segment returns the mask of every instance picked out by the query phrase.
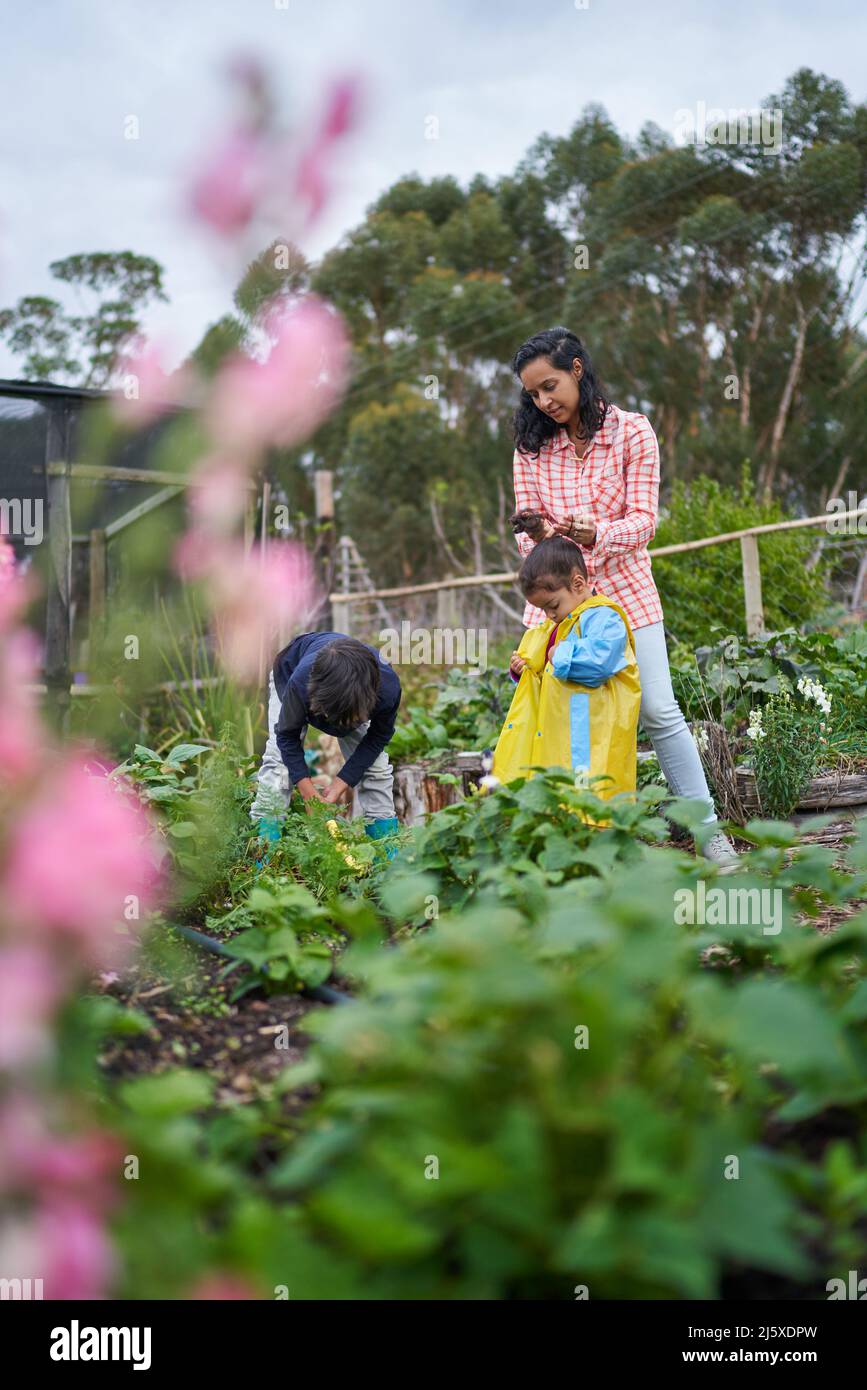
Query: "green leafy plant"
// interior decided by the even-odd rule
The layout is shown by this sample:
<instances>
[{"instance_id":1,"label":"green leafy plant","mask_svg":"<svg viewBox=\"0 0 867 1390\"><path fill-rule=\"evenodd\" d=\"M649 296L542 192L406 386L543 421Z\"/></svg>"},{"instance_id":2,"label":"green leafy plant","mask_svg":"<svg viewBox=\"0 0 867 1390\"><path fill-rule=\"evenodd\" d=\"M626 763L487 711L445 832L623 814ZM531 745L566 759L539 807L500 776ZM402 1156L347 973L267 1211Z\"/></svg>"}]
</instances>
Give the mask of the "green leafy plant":
<instances>
[{"instance_id":1,"label":"green leafy plant","mask_svg":"<svg viewBox=\"0 0 867 1390\"><path fill-rule=\"evenodd\" d=\"M792 629L746 640L728 632L713 644L699 647L694 653L677 646L670 656L674 689L687 718L712 718L733 732L745 725L751 711L781 692L796 693L799 679L817 680L831 697L835 715L825 755L829 761L864 758L867 747L867 628L861 625L836 636L828 633L800 633Z\"/></svg>"},{"instance_id":2,"label":"green leafy plant","mask_svg":"<svg viewBox=\"0 0 867 1390\"><path fill-rule=\"evenodd\" d=\"M341 889L364 888L360 883L377 862L375 843L365 834L363 819L338 816L335 806L313 801L303 809L292 806L281 824L281 838L267 849L267 863L271 872L292 874L305 883L318 900L331 900Z\"/></svg>"},{"instance_id":3,"label":"green leafy plant","mask_svg":"<svg viewBox=\"0 0 867 1390\"><path fill-rule=\"evenodd\" d=\"M441 750L478 750L494 746L499 735L514 692L514 684L506 671L491 668L484 670L451 668L445 683L439 687L430 712L419 705L410 705L408 718L399 724L389 745L391 759L405 759L422 757Z\"/></svg>"},{"instance_id":4,"label":"green leafy plant","mask_svg":"<svg viewBox=\"0 0 867 1390\"><path fill-rule=\"evenodd\" d=\"M818 976L822 939L789 923L780 938L763 937L759 925L688 929L672 922L673 895L697 879L682 856L658 850L649 859L619 868L615 894L608 879L590 877L546 887L531 908L500 902L492 884L467 911L448 912L398 950L363 957L364 997L358 1004L315 1018L316 1045L307 1060L286 1074L287 1087L320 1086L300 1141L271 1174L271 1190L296 1204L290 1277L311 1298L331 1280L364 1279L365 1297L571 1299L580 1285L594 1298L714 1297L740 1271L759 1268L802 1288L821 1276L823 1220L803 1195L804 1164L795 1152L773 1150L764 1137L769 1112L792 1121L834 1100L861 1107L867 1099L867 1008L840 1012L864 988L838 967ZM757 974L701 968L699 952L722 939L740 952L752 944L772 968ZM851 921L846 948L867 943L867 919ZM417 887L419 904L431 887L427 873ZM733 1155L738 1161L738 1181L725 1180Z\"/></svg>"},{"instance_id":5,"label":"green leafy plant","mask_svg":"<svg viewBox=\"0 0 867 1390\"><path fill-rule=\"evenodd\" d=\"M743 833L755 845L739 885L779 889L788 904L778 936L747 919L681 926L672 910L679 890L695 892L708 867L675 850L637 846L621 854L624 822L593 830L559 807L572 802L568 777L549 773L499 793L508 826L503 858L526 836L528 858L538 865L562 822L573 834L575 863L530 894L514 893L509 880L480 879L477 842L495 833L494 796L469 800L459 836L451 807L412 836L456 856L445 864L423 856L409 873L391 868L382 880L382 911L369 901L323 903L288 878L270 879L226 923L249 980L284 993L321 976L326 951L351 936L340 967L359 995L355 1003L307 1015L314 1042L305 1060L281 1073L269 1098L240 1107L220 1105L208 1075L183 1069L125 1082L105 1109L151 1176L131 1188L113 1221L122 1254L123 1296L183 1296L208 1269L227 1269L262 1297L281 1285L303 1298L564 1299L586 1288L590 1297L685 1298L737 1296L742 1278L767 1271L790 1292L818 1295L864 1227L864 1196L856 1176L867 1160L867 914L850 918L835 934L818 934L795 918L807 892L842 903L867 893L867 825L842 868L828 847L805 843L787 822L752 822ZM846 1144L818 1168L802 1152L804 1126L831 1108L847 1127ZM422 931L384 951L381 913L417 921L432 898L439 906ZM512 803L537 784L538 810ZM702 963L712 945L728 963L713 969ZM581 791L584 814L610 806ZM466 904L453 888L476 876ZM725 1179L732 1155L740 1164L737 1182ZM529 836L536 816L548 834ZM639 829L652 835L641 804Z\"/></svg>"},{"instance_id":6,"label":"green leafy plant","mask_svg":"<svg viewBox=\"0 0 867 1390\"><path fill-rule=\"evenodd\" d=\"M245 964L250 968L231 996L233 1002L251 989L260 987L284 993L323 983L332 972L332 949L325 934L335 935L332 918L307 889L295 882L284 881L252 889L244 905L233 914L234 925L243 920L250 924L226 941L225 946L235 961L224 969L224 975L236 970L238 964Z\"/></svg>"},{"instance_id":7,"label":"green leafy plant","mask_svg":"<svg viewBox=\"0 0 867 1390\"><path fill-rule=\"evenodd\" d=\"M751 756L762 810L770 817L782 818L795 809L805 788L821 763L827 744L826 725L819 717L821 711L806 701L796 702L786 690L770 698L761 711L757 710L751 715L748 732L753 744Z\"/></svg>"},{"instance_id":8,"label":"green leafy plant","mask_svg":"<svg viewBox=\"0 0 867 1390\"><path fill-rule=\"evenodd\" d=\"M666 793L659 785L645 788L633 799L622 797L603 802L590 788L579 788L569 773L543 768L532 778L501 786L486 795L465 799L435 814L424 827L416 827L385 879L414 871L437 873L443 908L466 907L484 887L493 887L500 897L527 903L546 886L586 875L609 875L618 867L642 854L642 840L664 839L667 823L653 812Z\"/></svg>"},{"instance_id":9,"label":"green leafy plant","mask_svg":"<svg viewBox=\"0 0 867 1390\"><path fill-rule=\"evenodd\" d=\"M222 727L217 747L180 742L165 756L138 744L131 757L112 771L112 775L129 781L146 803L158 811L175 870L175 902L189 913L205 907L222 894L233 866L243 857L253 832L248 812L252 798L248 777L250 760L242 759L232 724Z\"/></svg>"}]
</instances>

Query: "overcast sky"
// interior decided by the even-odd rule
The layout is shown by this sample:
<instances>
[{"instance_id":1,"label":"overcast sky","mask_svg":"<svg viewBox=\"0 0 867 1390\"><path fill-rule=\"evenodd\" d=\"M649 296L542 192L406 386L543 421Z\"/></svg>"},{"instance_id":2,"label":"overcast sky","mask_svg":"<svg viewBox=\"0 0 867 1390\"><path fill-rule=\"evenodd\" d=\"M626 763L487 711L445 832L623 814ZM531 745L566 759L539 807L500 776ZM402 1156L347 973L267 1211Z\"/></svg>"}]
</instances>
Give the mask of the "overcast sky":
<instances>
[{"instance_id":1,"label":"overcast sky","mask_svg":"<svg viewBox=\"0 0 867 1390\"><path fill-rule=\"evenodd\" d=\"M572 0L432 0L418 5L405 0L47 0L0 0L0 83L3 135L0 145L0 308L27 294L50 294L73 307L67 291L48 274L49 262L74 253L128 249L154 257L164 266L170 303L147 314L146 330L174 343L173 362L195 345L206 326L228 310L237 269L187 218L180 203L185 173L222 127L227 91L222 75L225 59L242 51L260 56L270 64L285 115L308 112L326 77L356 69L367 77L370 98L365 126L343 153L339 193L303 251L313 260L362 219L366 208L396 178L414 171L424 178L452 173L463 185L477 172L493 177L509 172L540 133L566 134L587 102L601 102L619 129L633 136L648 119L673 132L678 109L694 107L755 108L801 65L842 81L855 102L867 99L867 7L862 0L775 0L680 3L669 0L591 0L584 10ZM23 376L21 364L0 344L0 376ZM132 114L139 119L140 139L124 139L124 122ZM425 120L435 114L440 138L425 139Z\"/></svg>"}]
</instances>

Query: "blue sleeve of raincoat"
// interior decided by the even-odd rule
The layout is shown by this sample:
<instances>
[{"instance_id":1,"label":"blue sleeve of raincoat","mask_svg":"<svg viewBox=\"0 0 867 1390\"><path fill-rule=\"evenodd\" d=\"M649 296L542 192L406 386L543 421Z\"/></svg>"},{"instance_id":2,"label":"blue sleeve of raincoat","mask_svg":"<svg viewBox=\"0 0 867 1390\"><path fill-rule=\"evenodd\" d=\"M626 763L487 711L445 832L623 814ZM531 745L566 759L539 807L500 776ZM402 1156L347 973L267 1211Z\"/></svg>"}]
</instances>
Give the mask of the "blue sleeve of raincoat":
<instances>
[{"instance_id":1,"label":"blue sleeve of raincoat","mask_svg":"<svg viewBox=\"0 0 867 1390\"><path fill-rule=\"evenodd\" d=\"M623 620L612 608L596 607L587 611L581 618L582 636L568 637L555 645L551 654L551 663L554 675L561 679L594 687L598 687L627 665L626 653L627 633Z\"/></svg>"}]
</instances>

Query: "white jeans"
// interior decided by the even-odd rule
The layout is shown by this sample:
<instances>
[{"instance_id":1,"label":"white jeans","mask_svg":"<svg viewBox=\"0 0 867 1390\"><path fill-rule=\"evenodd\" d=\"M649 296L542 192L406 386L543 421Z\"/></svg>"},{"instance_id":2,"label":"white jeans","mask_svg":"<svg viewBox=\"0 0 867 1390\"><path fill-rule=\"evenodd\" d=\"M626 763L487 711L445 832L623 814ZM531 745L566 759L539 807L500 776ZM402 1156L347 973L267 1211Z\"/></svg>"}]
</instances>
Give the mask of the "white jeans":
<instances>
[{"instance_id":1,"label":"white jeans","mask_svg":"<svg viewBox=\"0 0 867 1390\"><path fill-rule=\"evenodd\" d=\"M707 804L706 824L715 821L716 815L698 749L673 692L663 625L662 621L636 629L633 634L641 684L640 722L656 753L661 769L672 792L678 796L702 800Z\"/></svg>"},{"instance_id":2,"label":"white jeans","mask_svg":"<svg viewBox=\"0 0 867 1390\"><path fill-rule=\"evenodd\" d=\"M268 817L282 818L287 811L293 786L276 740L276 726L281 712L281 701L277 694L272 672L269 677L268 737L260 766L256 775L258 790L250 811L251 818ZM385 748L367 770L355 789L360 813L368 820L394 817L393 784L393 770ZM342 755L346 761L360 743L369 725L367 721L338 740ZM302 742L306 732L306 725L301 734Z\"/></svg>"}]
</instances>

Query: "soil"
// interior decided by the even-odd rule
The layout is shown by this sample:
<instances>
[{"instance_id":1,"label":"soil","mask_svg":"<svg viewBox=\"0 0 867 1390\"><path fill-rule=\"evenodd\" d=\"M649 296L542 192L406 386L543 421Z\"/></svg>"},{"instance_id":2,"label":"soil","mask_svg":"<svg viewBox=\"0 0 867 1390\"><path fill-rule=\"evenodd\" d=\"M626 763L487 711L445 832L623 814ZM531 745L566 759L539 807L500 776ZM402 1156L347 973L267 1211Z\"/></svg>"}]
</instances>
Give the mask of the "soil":
<instances>
[{"instance_id":1,"label":"soil","mask_svg":"<svg viewBox=\"0 0 867 1390\"><path fill-rule=\"evenodd\" d=\"M151 1019L154 1027L147 1033L111 1041L98 1058L106 1076L117 1080L137 1075L157 1073L179 1065L207 1071L215 1080L215 1098L218 1103L242 1104L270 1096L270 1085L283 1068L302 1059L309 1042L303 1024L311 1010L327 1007L300 995L267 998L252 992L233 1003L228 1002L235 985L234 975L224 982L218 979L226 961L190 947L190 973L175 978L152 971L147 965L136 966L105 992ZM292 1109L303 1100L304 1091L287 1096L286 1105Z\"/></svg>"}]
</instances>

